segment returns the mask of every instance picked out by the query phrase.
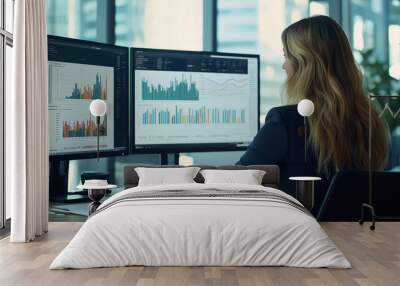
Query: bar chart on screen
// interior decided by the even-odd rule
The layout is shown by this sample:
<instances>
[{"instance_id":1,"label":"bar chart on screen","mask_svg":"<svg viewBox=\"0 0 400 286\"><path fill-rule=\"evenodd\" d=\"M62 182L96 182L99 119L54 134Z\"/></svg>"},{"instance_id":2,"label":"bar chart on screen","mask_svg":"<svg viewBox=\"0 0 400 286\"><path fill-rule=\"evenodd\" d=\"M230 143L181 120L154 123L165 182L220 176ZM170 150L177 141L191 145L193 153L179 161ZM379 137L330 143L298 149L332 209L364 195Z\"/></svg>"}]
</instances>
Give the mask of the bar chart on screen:
<instances>
[{"instance_id":1,"label":"bar chart on screen","mask_svg":"<svg viewBox=\"0 0 400 286\"><path fill-rule=\"evenodd\" d=\"M232 109L210 108L203 106L197 109L191 108L184 110L176 105L173 109L166 108L161 110L154 108L151 110L147 109L142 116L142 124L146 125L169 124L239 124L245 124L245 110L243 109L238 110Z\"/></svg>"},{"instance_id":2,"label":"bar chart on screen","mask_svg":"<svg viewBox=\"0 0 400 286\"><path fill-rule=\"evenodd\" d=\"M97 136L97 126L94 118L89 115L89 119L85 120L63 121L63 133L62 138L80 137L84 137ZM106 115L100 119L99 130L99 136L107 136L107 115Z\"/></svg>"},{"instance_id":3,"label":"bar chart on screen","mask_svg":"<svg viewBox=\"0 0 400 286\"><path fill-rule=\"evenodd\" d=\"M128 124L129 104L129 48L50 35L48 35L48 84L49 154L51 160L89 158L95 156L110 156L127 154L129 145L129 128ZM90 105L95 100L102 100L106 107L105 113L101 115L99 124L97 124L97 118L90 113ZM99 133L99 149L104 152L97 153L97 133Z\"/></svg>"},{"instance_id":4,"label":"bar chart on screen","mask_svg":"<svg viewBox=\"0 0 400 286\"><path fill-rule=\"evenodd\" d=\"M55 149L64 151L79 150L83 151L92 149L97 147L97 130L96 119L85 109L74 108L76 109L65 110L53 110L50 114L51 120L52 122L49 127L53 135L50 141L49 140L51 150ZM108 114L100 118L99 132L100 138L100 149L108 150L114 145L114 136L115 128L110 120L113 116L113 114Z\"/></svg>"},{"instance_id":5,"label":"bar chart on screen","mask_svg":"<svg viewBox=\"0 0 400 286\"><path fill-rule=\"evenodd\" d=\"M137 51L134 63L134 113L135 117L131 119L131 124L134 128L135 146L170 144L233 143L248 144L258 129L258 62L256 57L215 56L185 52L153 51Z\"/></svg>"},{"instance_id":6,"label":"bar chart on screen","mask_svg":"<svg viewBox=\"0 0 400 286\"><path fill-rule=\"evenodd\" d=\"M89 106L91 101L97 99L105 100L108 108L106 116L100 118L99 130L101 149L112 149L114 145L114 128L113 124L114 118L113 108L114 102L114 72L113 67L65 62L49 61L49 116L50 120L49 129L53 135L50 139L50 151L59 152L67 152L73 150L78 150L82 151L94 149L96 148L97 125L95 119L89 112Z\"/></svg>"},{"instance_id":7,"label":"bar chart on screen","mask_svg":"<svg viewBox=\"0 0 400 286\"><path fill-rule=\"evenodd\" d=\"M145 100L190 100L199 101L199 91L195 82L192 81L192 76L188 81L183 74L181 79L175 78L169 81L166 87L160 84L154 84L150 83L144 77L141 82L142 94L142 99Z\"/></svg>"},{"instance_id":8,"label":"bar chart on screen","mask_svg":"<svg viewBox=\"0 0 400 286\"><path fill-rule=\"evenodd\" d=\"M75 83L72 92L70 96L65 96L65 99L80 99L91 100L98 99L107 100L107 76L105 77L105 81L102 82L102 77L98 74L100 73L96 73L95 82L92 86L89 84L87 84L81 87L79 87L77 83Z\"/></svg>"},{"instance_id":9,"label":"bar chart on screen","mask_svg":"<svg viewBox=\"0 0 400 286\"><path fill-rule=\"evenodd\" d=\"M113 84L114 82L113 76L114 72L112 67L92 65L49 61L49 94L51 95L49 98L49 105L64 100L87 100L100 99L107 100L114 90Z\"/></svg>"}]
</instances>

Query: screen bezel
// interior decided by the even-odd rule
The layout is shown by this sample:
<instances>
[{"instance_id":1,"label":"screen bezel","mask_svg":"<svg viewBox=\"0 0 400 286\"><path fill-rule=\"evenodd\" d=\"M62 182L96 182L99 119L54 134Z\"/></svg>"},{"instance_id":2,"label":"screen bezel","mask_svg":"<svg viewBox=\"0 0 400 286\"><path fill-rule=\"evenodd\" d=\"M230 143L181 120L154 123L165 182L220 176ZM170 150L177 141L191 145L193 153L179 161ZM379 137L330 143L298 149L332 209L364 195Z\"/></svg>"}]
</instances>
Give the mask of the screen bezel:
<instances>
[{"instance_id":1,"label":"screen bezel","mask_svg":"<svg viewBox=\"0 0 400 286\"><path fill-rule=\"evenodd\" d=\"M248 145L241 142L231 143L197 143L175 144L150 144L137 146L135 136L135 126L134 122L135 118L135 80L135 51L155 52L177 54L197 55L214 56L220 56L254 58L257 60L258 73L257 78L257 132L260 128L260 56L256 54L230 53L220 52L199 51L179 50L162 49L142 48L130 48L130 75L131 73L130 108L131 112L129 118L133 120L130 120L129 125L131 126L130 131L131 145L130 143L131 153L167 152L175 153L184 152L201 152L234 151L246 150Z\"/></svg>"},{"instance_id":2,"label":"screen bezel","mask_svg":"<svg viewBox=\"0 0 400 286\"><path fill-rule=\"evenodd\" d=\"M128 66L126 75L127 88L126 101L126 107L123 108L125 113L129 118L129 111L130 79L129 73L131 68L129 67L130 61L129 57L130 55L128 46L126 47L110 44L102 43L91 41L78 39L74 39L60 36L48 35L48 43L51 41L58 41L61 43L69 43L77 45L86 45L88 48L97 49L105 48L118 50L122 50L126 53ZM97 150L90 151L86 151L66 153L49 154L49 160L67 160L88 159L97 157ZM125 146L114 147L114 149L100 150L99 157L104 157L123 156L129 154L130 139L128 135ZM126 122L124 133L128 134L130 129L129 122ZM116 105L114 101L114 105L116 109Z\"/></svg>"}]
</instances>

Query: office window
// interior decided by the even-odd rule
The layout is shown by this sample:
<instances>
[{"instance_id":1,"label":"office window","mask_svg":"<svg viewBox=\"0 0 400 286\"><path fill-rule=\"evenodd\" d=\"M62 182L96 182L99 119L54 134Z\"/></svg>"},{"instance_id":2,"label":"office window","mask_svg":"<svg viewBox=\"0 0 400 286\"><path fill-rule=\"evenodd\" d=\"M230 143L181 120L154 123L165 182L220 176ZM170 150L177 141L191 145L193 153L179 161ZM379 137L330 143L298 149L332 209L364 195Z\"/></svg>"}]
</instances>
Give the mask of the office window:
<instances>
[{"instance_id":1,"label":"office window","mask_svg":"<svg viewBox=\"0 0 400 286\"><path fill-rule=\"evenodd\" d=\"M374 33L374 23L371 19L366 19L359 15L354 15L353 22L353 47L355 50L362 51L368 49L373 49L375 44L374 41Z\"/></svg>"},{"instance_id":2,"label":"office window","mask_svg":"<svg viewBox=\"0 0 400 286\"><path fill-rule=\"evenodd\" d=\"M5 30L9 31L7 32L13 33L13 26L14 4L14 0L5 0Z\"/></svg>"},{"instance_id":3,"label":"office window","mask_svg":"<svg viewBox=\"0 0 400 286\"><path fill-rule=\"evenodd\" d=\"M0 64L1 62L0 71L0 228L4 228L5 219L10 218L10 194L5 187L5 171L7 167L4 156L6 151L4 150L5 132L5 124L4 120L5 116L5 108L7 99L11 96L11 79L13 63L12 50L13 41L12 34L13 30L14 0L0 0Z\"/></svg>"},{"instance_id":4,"label":"office window","mask_svg":"<svg viewBox=\"0 0 400 286\"><path fill-rule=\"evenodd\" d=\"M389 74L397 80L400 80L400 0L394 0L390 2L389 13L389 19L388 36L389 46L388 44L389 50Z\"/></svg>"},{"instance_id":5,"label":"office window","mask_svg":"<svg viewBox=\"0 0 400 286\"><path fill-rule=\"evenodd\" d=\"M13 65L12 48L11 46L7 44L6 47L5 51L6 59L5 64L6 62L5 73L5 100L9 99L11 95L12 89L12 80L11 78L13 69ZM5 188L5 218L8 219L11 217L11 197L10 188Z\"/></svg>"},{"instance_id":6,"label":"office window","mask_svg":"<svg viewBox=\"0 0 400 286\"><path fill-rule=\"evenodd\" d=\"M362 62L362 51L373 50L374 55L381 60L387 60L387 49L386 45L387 41L387 1L381 0L373 0L369 1L359 0L352 0L349 5L351 29L350 33L351 37L351 42L357 62Z\"/></svg>"},{"instance_id":7,"label":"office window","mask_svg":"<svg viewBox=\"0 0 400 286\"><path fill-rule=\"evenodd\" d=\"M47 0L46 6L47 10L47 24L48 34L80 39L106 42L104 22L105 22L107 5L104 4L109 1L99 0L65 0L61 1L57 0Z\"/></svg>"},{"instance_id":8,"label":"office window","mask_svg":"<svg viewBox=\"0 0 400 286\"><path fill-rule=\"evenodd\" d=\"M203 46L203 0L171 0L167 1L163 0L138 0L134 1L122 0L115 0L115 34L116 44L127 46L145 47L171 49L198 50L202 50Z\"/></svg>"},{"instance_id":9,"label":"office window","mask_svg":"<svg viewBox=\"0 0 400 286\"><path fill-rule=\"evenodd\" d=\"M4 144L3 144L5 136L4 135L4 121L3 121L5 109L4 106L4 81L5 81L3 73L4 67L4 54L5 38L3 32L4 32L3 21L3 1L0 1L0 61L1 65L0 66L0 229L4 227L5 221L5 198L4 189L5 191L4 184L5 173L4 166Z\"/></svg>"},{"instance_id":10,"label":"office window","mask_svg":"<svg viewBox=\"0 0 400 286\"><path fill-rule=\"evenodd\" d=\"M130 1L126 0L116 0L115 5L115 33L116 43L123 46L144 46L144 20L145 0Z\"/></svg>"},{"instance_id":11,"label":"office window","mask_svg":"<svg viewBox=\"0 0 400 286\"><path fill-rule=\"evenodd\" d=\"M311 0L309 4L309 14L310 16L317 15L325 15L329 16L329 0Z\"/></svg>"},{"instance_id":12,"label":"office window","mask_svg":"<svg viewBox=\"0 0 400 286\"><path fill-rule=\"evenodd\" d=\"M261 81L260 88L261 101L260 120L263 124L267 112L271 107L282 105L281 93L281 89L286 77L286 73L282 70L283 58L283 47L281 41L281 33L285 27L294 22L308 16L308 0L287 0L283 1L253 0L244 1L238 0L219 0L217 7L217 45L218 51L229 52L257 53L261 55L260 78Z\"/></svg>"},{"instance_id":13,"label":"office window","mask_svg":"<svg viewBox=\"0 0 400 286\"><path fill-rule=\"evenodd\" d=\"M392 1L376 0L367 1L351 0L348 7L350 28L348 32L354 55L360 65L363 72L366 85L369 92L376 94L386 95L395 92L392 85L393 83L391 77L400 77L399 73L397 72L399 63L399 27L400 23L399 16L399 0Z\"/></svg>"}]
</instances>

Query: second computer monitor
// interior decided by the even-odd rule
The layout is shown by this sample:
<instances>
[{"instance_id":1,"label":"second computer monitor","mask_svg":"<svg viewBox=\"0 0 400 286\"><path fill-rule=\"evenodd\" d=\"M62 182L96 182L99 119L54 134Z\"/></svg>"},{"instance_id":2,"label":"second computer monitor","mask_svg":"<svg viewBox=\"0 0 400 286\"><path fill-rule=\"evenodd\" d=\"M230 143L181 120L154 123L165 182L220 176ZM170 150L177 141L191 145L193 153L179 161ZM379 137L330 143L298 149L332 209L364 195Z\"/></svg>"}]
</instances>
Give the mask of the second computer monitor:
<instances>
[{"instance_id":1,"label":"second computer monitor","mask_svg":"<svg viewBox=\"0 0 400 286\"><path fill-rule=\"evenodd\" d=\"M131 49L132 69L132 120L134 148L173 149L189 149L204 148L212 150L214 146L228 145L233 146L240 146L247 145L257 133L259 126L259 56L253 55L180 51L145 49L136 49Z\"/></svg>"},{"instance_id":2,"label":"second computer monitor","mask_svg":"<svg viewBox=\"0 0 400 286\"><path fill-rule=\"evenodd\" d=\"M129 150L128 122L129 82L129 49L125 47L48 35L49 98L48 102L49 124L49 154L52 159L75 159L88 158L96 156L97 144L97 131L99 134L99 148L102 156L120 155L127 154ZM95 117L91 115L89 108L91 102L96 99L102 99L107 104L107 113L101 117L98 132Z\"/></svg>"}]
</instances>

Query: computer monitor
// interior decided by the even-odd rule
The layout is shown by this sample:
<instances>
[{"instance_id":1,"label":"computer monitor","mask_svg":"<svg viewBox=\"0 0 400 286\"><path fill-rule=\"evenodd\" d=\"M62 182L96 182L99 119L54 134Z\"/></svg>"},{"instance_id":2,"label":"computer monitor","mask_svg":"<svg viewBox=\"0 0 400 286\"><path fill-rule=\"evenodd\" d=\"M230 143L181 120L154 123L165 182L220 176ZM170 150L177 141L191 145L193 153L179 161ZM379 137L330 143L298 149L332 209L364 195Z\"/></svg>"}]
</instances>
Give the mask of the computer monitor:
<instances>
[{"instance_id":1,"label":"computer monitor","mask_svg":"<svg viewBox=\"0 0 400 286\"><path fill-rule=\"evenodd\" d=\"M90 114L89 105L93 99L103 99L107 105L107 114L101 118L99 131L101 156L119 155L127 153L129 148L129 140L128 136L129 130L127 121L129 110L129 48L54 36L48 36L49 99L48 103L49 117L49 153L51 157L75 159L92 157L96 156L97 144L97 133L96 118Z\"/></svg>"},{"instance_id":2,"label":"computer monitor","mask_svg":"<svg viewBox=\"0 0 400 286\"><path fill-rule=\"evenodd\" d=\"M131 49L132 114L131 123L133 135L132 143L135 150L148 149L171 149L177 151L202 149L211 151L216 148L229 149L242 148L250 143L259 129L259 55L203 52L162 50L135 48Z\"/></svg>"}]
</instances>

